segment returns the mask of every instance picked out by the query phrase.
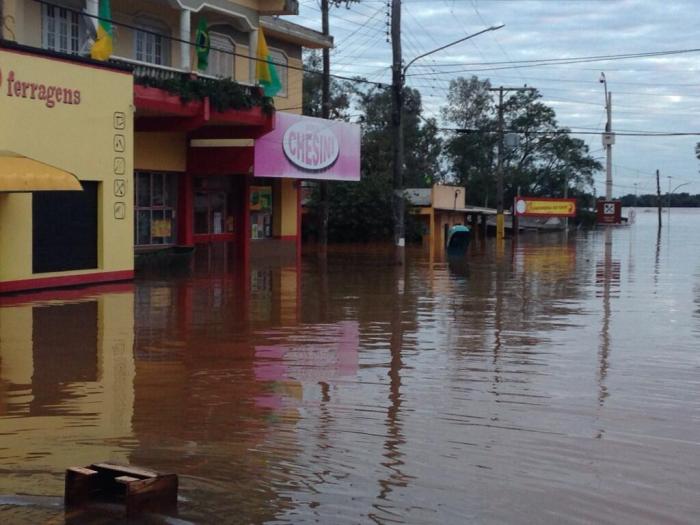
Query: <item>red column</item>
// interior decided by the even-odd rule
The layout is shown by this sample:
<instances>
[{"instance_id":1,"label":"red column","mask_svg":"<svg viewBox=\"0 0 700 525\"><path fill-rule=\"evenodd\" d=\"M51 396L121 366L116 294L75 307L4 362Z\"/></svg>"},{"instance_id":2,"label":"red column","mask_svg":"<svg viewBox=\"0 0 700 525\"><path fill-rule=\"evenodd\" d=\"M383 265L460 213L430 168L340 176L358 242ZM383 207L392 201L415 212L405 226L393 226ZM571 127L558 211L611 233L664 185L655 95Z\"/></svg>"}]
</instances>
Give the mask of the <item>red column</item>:
<instances>
[{"instance_id":1,"label":"red column","mask_svg":"<svg viewBox=\"0 0 700 525\"><path fill-rule=\"evenodd\" d=\"M178 191L179 195L178 204L178 223L179 245L190 246L194 245L193 236L193 222L194 218L193 205L193 177L189 172L182 175L179 179L179 184Z\"/></svg>"}]
</instances>

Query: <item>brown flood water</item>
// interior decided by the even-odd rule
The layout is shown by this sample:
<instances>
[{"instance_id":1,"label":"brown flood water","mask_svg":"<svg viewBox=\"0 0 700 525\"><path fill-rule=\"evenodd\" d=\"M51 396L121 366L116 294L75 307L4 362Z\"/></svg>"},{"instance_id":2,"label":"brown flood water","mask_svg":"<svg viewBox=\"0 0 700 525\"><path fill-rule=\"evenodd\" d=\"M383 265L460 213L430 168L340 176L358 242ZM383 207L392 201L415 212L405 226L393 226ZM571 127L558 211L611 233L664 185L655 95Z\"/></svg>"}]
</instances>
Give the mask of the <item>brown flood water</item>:
<instances>
[{"instance_id":1,"label":"brown flood water","mask_svg":"<svg viewBox=\"0 0 700 525\"><path fill-rule=\"evenodd\" d=\"M637 225L612 231L528 236L499 254L492 243L473 243L467 259L454 263L411 249L404 268L391 267L386 249L349 247L331 249L325 269L311 253L297 265L253 266L248 273L229 269L216 252L199 258L193 276L145 277L132 284L0 298L0 523L117 523L109 512L64 517L61 501L64 468L108 459L180 474L179 520L197 523L698 523L700 507L700 211L676 210L657 237L656 214L637 211Z\"/></svg>"}]
</instances>

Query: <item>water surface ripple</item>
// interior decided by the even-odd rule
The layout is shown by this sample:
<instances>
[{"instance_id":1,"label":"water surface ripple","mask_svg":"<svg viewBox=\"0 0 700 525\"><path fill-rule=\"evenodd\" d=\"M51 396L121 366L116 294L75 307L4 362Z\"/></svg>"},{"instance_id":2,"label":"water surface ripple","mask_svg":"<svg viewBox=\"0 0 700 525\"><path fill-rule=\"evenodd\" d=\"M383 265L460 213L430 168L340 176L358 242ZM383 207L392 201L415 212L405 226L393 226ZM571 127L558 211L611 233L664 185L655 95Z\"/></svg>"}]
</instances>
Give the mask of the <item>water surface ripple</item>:
<instances>
[{"instance_id":1,"label":"water surface ripple","mask_svg":"<svg viewBox=\"0 0 700 525\"><path fill-rule=\"evenodd\" d=\"M56 516L65 467L110 459L180 474L180 520L197 523L665 523L697 523L700 512L700 235L700 212L677 209L659 232L655 214L638 210L636 225L604 231L525 236L501 252L490 242L475 241L466 260L446 261L442 255L411 248L404 267L391 266L391 255L384 247L340 247L331 249L326 262L309 253L302 260L241 268L219 261L217 249L199 253L194 274L144 277L135 283L0 298L0 521L32 524ZM66 515L66 522L119 522L113 514Z\"/></svg>"}]
</instances>

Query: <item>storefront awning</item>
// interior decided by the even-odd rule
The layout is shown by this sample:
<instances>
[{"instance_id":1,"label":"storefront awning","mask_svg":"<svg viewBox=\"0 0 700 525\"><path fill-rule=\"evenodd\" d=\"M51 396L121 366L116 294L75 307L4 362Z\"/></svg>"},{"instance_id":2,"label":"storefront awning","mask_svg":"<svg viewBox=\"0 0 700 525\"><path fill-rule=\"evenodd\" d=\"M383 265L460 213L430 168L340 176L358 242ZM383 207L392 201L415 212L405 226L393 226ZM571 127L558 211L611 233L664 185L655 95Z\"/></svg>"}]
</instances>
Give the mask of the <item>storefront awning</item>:
<instances>
[{"instance_id":1,"label":"storefront awning","mask_svg":"<svg viewBox=\"0 0 700 525\"><path fill-rule=\"evenodd\" d=\"M49 165L12 152L0 151L0 193L5 192L63 191L82 191L82 187L77 177L71 173Z\"/></svg>"}]
</instances>

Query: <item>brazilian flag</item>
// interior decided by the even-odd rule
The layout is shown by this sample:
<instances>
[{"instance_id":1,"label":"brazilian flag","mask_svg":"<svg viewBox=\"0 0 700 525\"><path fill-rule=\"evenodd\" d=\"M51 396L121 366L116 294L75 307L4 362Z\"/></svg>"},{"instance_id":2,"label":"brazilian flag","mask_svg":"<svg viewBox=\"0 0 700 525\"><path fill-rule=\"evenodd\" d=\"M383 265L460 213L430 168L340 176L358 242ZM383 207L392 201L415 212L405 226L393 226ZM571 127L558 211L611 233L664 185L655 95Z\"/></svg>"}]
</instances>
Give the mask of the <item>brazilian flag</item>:
<instances>
[{"instance_id":1,"label":"brazilian flag","mask_svg":"<svg viewBox=\"0 0 700 525\"><path fill-rule=\"evenodd\" d=\"M258 42L256 72L256 79L259 85L263 87L264 96L273 97L283 88L265 40L262 27L258 29Z\"/></svg>"},{"instance_id":2,"label":"brazilian flag","mask_svg":"<svg viewBox=\"0 0 700 525\"><path fill-rule=\"evenodd\" d=\"M111 9L109 0L99 0L99 18L97 28L97 37L91 48L91 58L96 60L105 61L109 59L113 50L113 29L111 21Z\"/></svg>"},{"instance_id":3,"label":"brazilian flag","mask_svg":"<svg viewBox=\"0 0 700 525\"><path fill-rule=\"evenodd\" d=\"M201 18L198 25L195 40L195 46L197 57L197 66L200 71L206 71L208 67L208 61L211 45L207 21L203 18Z\"/></svg>"}]
</instances>

